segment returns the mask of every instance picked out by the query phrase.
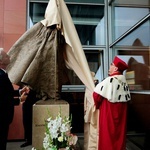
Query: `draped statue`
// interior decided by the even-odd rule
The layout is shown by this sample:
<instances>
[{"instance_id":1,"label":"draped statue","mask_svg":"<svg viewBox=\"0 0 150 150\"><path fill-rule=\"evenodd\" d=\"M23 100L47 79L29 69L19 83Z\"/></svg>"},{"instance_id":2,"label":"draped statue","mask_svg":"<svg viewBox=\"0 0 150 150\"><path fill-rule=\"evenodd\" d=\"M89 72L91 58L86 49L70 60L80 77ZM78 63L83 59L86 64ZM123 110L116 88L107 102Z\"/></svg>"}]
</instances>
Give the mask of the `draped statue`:
<instances>
[{"instance_id":1,"label":"draped statue","mask_svg":"<svg viewBox=\"0 0 150 150\"><path fill-rule=\"evenodd\" d=\"M17 42L12 46L8 53L11 62L9 66L8 67L8 71L11 81L16 84L20 86L23 85L21 84L27 85L35 91L36 91L38 98L44 100L50 99L54 99L56 100L60 99L60 96L62 85L68 82L68 79L66 71L66 67L64 58L65 54L65 47L64 49L65 40L63 36L62 37L61 32L55 25L48 27L46 27L40 22L36 24L21 36Z\"/></svg>"}]
</instances>

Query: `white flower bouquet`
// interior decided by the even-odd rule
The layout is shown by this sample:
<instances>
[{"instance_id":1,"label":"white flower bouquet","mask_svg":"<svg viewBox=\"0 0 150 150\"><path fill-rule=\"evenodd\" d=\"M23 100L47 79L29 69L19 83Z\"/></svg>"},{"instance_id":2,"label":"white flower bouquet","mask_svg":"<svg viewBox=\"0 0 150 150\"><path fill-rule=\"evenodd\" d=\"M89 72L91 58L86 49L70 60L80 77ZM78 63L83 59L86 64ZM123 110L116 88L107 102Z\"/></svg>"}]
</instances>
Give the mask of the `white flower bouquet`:
<instances>
[{"instance_id":1,"label":"white flower bouquet","mask_svg":"<svg viewBox=\"0 0 150 150\"><path fill-rule=\"evenodd\" d=\"M72 127L71 126L71 119L70 117L66 117L62 118L60 113L59 112L55 119L52 119L52 117L50 117L45 121L46 129L45 136L43 142L43 150L59 150L63 149L68 150L74 150L74 146L76 145L78 138L78 137L70 132ZM37 150L33 148L32 148L32 150Z\"/></svg>"}]
</instances>

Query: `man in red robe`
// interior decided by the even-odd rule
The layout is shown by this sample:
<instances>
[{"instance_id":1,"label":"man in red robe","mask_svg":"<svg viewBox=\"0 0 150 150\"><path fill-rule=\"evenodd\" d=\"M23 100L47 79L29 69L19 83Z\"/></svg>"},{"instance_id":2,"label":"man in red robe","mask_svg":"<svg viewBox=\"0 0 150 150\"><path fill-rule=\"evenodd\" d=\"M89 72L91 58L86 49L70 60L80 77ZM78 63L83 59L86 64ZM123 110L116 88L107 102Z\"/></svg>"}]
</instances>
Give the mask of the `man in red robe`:
<instances>
[{"instance_id":1,"label":"man in red robe","mask_svg":"<svg viewBox=\"0 0 150 150\"><path fill-rule=\"evenodd\" d=\"M127 102L131 99L129 90L124 74L123 76L123 71L127 69L128 65L122 60L118 57L116 56L110 66L109 72L108 74L109 76L97 85L94 90L93 95L94 100L96 108L100 110L99 119L98 132L99 130L98 150L125 150L126 148L126 128L127 108Z\"/></svg>"}]
</instances>

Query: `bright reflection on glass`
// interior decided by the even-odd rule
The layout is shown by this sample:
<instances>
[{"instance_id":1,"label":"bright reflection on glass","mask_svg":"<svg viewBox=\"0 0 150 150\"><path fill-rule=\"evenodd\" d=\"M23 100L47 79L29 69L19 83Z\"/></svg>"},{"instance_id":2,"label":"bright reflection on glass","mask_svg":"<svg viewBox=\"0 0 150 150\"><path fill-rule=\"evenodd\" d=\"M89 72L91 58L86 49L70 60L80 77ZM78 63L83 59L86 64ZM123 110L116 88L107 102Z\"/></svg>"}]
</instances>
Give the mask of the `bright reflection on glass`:
<instances>
[{"instance_id":1,"label":"bright reflection on glass","mask_svg":"<svg viewBox=\"0 0 150 150\"><path fill-rule=\"evenodd\" d=\"M124 33L128 30L140 20L149 13L149 9L147 8L136 8L120 7L115 7L114 25L115 27L114 36L115 34L114 40L121 36Z\"/></svg>"},{"instance_id":2,"label":"bright reflection on glass","mask_svg":"<svg viewBox=\"0 0 150 150\"><path fill-rule=\"evenodd\" d=\"M143 48L144 49L135 50L137 49L125 50L119 50L118 53L121 58L127 63L129 67L126 71L126 78L129 85L130 90L150 90L150 68L149 49Z\"/></svg>"},{"instance_id":3,"label":"bright reflection on glass","mask_svg":"<svg viewBox=\"0 0 150 150\"><path fill-rule=\"evenodd\" d=\"M148 21L144 23L144 24L139 27L134 31L122 40L116 44L119 45L134 46L150 46L150 26L149 28L150 24L150 20L148 20Z\"/></svg>"}]
</instances>

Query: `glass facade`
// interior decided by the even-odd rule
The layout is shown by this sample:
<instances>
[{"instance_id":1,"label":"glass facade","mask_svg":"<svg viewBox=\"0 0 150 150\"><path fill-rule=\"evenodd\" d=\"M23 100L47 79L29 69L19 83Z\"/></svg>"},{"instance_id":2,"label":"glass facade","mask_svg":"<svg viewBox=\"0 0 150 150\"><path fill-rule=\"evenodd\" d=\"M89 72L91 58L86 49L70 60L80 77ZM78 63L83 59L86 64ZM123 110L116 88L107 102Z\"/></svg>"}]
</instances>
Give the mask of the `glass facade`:
<instances>
[{"instance_id":1,"label":"glass facade","mask_svg":"<svg viewBox=\"0 0 150 150\"><path fill-rule=\"evenodd\" d=\"M138 149L142 149L146 150L150 149L150 118L149 120L150 112L150 0L125 0L79 0L65 0L80 39L82 45L91 71L95 72L97 77L100 81L107 76L108 68L112 60L115 55L119 55L122 59L128 63L129 69L125 73L131 92L132 103L129 103L127 129L127 137L128 141L132 143ZM64 85L63 91L64 90L63 94L64 98L73 104L79 104L82 110L84 99L84 86L73 71L68 70L70 76L70 80L72 85ZM29 28L39 21L43 19L48 0L29 0L29 15L28 20L29 24ZM75 127L75 132L82 132L84 128ZM74 105L71 105L73 112L75 115L75 110Z\"/></svg>"},{"instance_id":2,"label":"glass facade","mask_svg":"<svg viewBox=\"0 0 150 150\"><path fill-rule=\"evenodd\" d=\"M127 136L127 140L133 144L137 148L135 149L146 150L150 149L150 120L148 116L150 113L150 0L138 1L128 1L116 0L110 4L111 10L112 18L113 20L111 29L112 35L111 37L112 43L109 43L110 49L113 56L118 55L128 63L129 67L125 74L130 88L132 101L129 103L128 112Z\"/></svg>"},{"instance_id":3,"label":"glass facade","mask_svg":"<svg viewBox=\"0 0 150 150\"><path fill-rule=\"evenodd\" d=\"M112 38L114 42L110 47L112 48L113 52L114 55L118 55L124 59L128 64L129 68L126 72L127 79L130 86L130 90L146 91L146 93L149 93L150 87L150 67L149 69L150 63L150 54L149 50L150 44L150 14L149 12L150 8L149 7L145 8L139 8L134 7L134 8L127 6L120 6L119 4L119 8L115 3L115 5L111 5L115 7L111 10L115 10L116 11L112 11L114 18L113 16L114 21L111 25L115 27L113 28L112 29L113 34Z\"/></svg>"}]
</instances>

